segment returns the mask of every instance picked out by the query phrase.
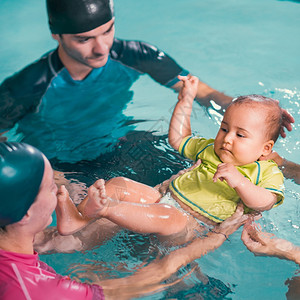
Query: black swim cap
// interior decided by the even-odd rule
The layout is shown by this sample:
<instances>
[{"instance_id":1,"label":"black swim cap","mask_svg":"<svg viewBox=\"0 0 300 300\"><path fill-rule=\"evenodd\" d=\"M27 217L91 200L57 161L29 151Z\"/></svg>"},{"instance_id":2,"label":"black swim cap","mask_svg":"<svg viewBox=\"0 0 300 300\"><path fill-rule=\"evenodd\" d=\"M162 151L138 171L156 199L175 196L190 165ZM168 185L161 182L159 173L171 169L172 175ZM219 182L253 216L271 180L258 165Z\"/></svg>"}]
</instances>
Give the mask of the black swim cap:
<instances>
[{"instance_id":1,"label":"black swim cap","mask_svg":"<svg viewBox=\"0 0 300 300\"><path fill-rule=\"evenodd\" d=\"M50 29L53 34L74 34L86 32L94 29L110 21L113 17L113 0L47 0L47 9Z\"/></svg>"},{"instance_id":2,"label":"black swim cap","mask_svg":"<svg viewBox=\"0 0 300 300\"><path fill-rule=\"evenodd\" d=\"M7 142L2 142L0 145L0 226L5 226L20 221L26 213L34 201L39 191L40 184L41 184L44 172L44 159L42 153L34 147L23 143Z\"/></svg>"}]
</instances>

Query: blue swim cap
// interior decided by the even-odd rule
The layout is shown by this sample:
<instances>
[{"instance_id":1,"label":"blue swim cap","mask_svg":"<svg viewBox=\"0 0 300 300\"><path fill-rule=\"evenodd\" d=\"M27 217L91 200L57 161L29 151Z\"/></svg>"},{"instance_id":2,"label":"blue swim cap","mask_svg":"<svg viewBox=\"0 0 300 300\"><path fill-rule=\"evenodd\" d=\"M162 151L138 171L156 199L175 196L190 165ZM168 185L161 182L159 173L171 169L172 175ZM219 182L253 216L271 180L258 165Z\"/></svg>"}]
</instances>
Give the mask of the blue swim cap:
<instances>
[{"instance_id":1,"label":"blue swim cap","mask_svg":"<svg viewBox=\"0 0 300 300\"><path fill-rule=\"evenodd\" d=\"M7 142L2 142L0 145L0 226L5 226L20 221L26 213L34 201L39 191L40 184L41 184L44 172L44 159L42 153L34 147L23 143Z\"/></svg>"},{"instance_id":2,"label":"blue swim cap","mask_svg":"<svg viewBox=\"0 0 300 300\"><path fill-rule=\"evenodd\" d=\"M113 9L113 0L47 0L47 9L50 29L53 34L74 34L86 32L94 29L108 22L112 19L114 14Z\"/></svg>"}]
</instances>

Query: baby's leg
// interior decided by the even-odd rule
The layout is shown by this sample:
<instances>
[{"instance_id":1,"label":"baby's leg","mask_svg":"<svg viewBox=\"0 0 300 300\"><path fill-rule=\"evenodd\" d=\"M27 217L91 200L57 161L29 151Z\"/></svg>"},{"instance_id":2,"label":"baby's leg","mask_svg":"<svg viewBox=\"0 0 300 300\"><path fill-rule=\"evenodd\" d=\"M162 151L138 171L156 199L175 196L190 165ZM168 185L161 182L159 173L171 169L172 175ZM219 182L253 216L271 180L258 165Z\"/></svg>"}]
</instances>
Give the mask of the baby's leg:
<instances>
[{"instance_id":1,"label":"baby's leg","mask_svg":"<svg viewBox=\"0 0 300 300\"><path fill-rule=\"evenodd\" d=\"M107 196L116 200L145 204L148 203L155 203L161 198L161 194L155 189L151 187L124 177L117 177L109 180L105 183L106 194ZM80 212L83 212L85 206L88 199L88 195L77 207Z\"/></svg>"},{"instance_id":2,"label":"baby's leg","mask_svg":"<svg viewBox=\"0 0 300 300\"><path fill-rule=\"evenodd\" d=\"M154 203L160 199L161 195L156 189L152 187L132 180L124 177L117 177L111 179L107 181L105 185L106 193L111 198L123 201L138 203L144 204L149 203Z\"/></svg>"},{"instance_id":3,"label":"baby's leg","mask_svg":"<svg viewBox=\"0 0 300 300\"><path fill-rule=\"evenodd\" d=\"M70 197L68 191L63 184L59 189L57 196L57 200L58 200L56 209L57 221L57 226L58 232L62 235L69 235L79 230L87 225L91 220L90 218L84 217L82 215L78 210Z\"/></svg>"},{"instance_id":4,"label":"baby's leg","mask_svg":"<svg viewBox=\"0 0 300 300\"><path fill-rule=\"evenodd\" d=\"M104 217L122 227L139 233L156 233L162 235L169 235L177 233L181 231L186 227L188 220L188 215L179 211L175 207L163 204L145 204L122 201L111 199L106 193L106 186L104 180L99 180L89 189L88 198L83 211L84 215L90 218L95 218Z\"/></svg>"}]
</instances>

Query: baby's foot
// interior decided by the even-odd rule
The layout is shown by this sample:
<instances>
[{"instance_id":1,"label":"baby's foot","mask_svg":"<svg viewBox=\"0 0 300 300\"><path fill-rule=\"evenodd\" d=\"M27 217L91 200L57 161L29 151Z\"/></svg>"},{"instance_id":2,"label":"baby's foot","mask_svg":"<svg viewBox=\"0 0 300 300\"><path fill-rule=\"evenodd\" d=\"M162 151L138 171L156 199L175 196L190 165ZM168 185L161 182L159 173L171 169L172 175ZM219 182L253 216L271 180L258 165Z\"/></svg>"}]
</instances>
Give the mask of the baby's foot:
<instances>
[{"instance_id":1,"label":"baby's foot","mask_svg":"<svg viewBox=\"0 0 300 300\"><path fill-rule=\"evenodd\" d=\"M106 212L110 202L111 202L111 199L106 195L105 182L103 179L98 179L93 185L89 187L88 192L88 198L84 208L83 207L84 216L91 218L95 218L104 217L106 216Z\"/></svg>"},{"instance_id":2,"label":"baby's foot","mask_svg":"<svg viewBox=\"0 0 300 300\"><path fill-rule=\"evenodd\" d=\"M57 205L56 209L57 223L57 229L61 235L68 235L79 230L80 228L85 227L87 223L77 209L69 195L68 191L63 184L59 189L57 193Z\"/></svg>"},{"instance_id":3,"label":"baby's foot","mask_svg":"<svg viewBox=\"0 0 300 300\"><path fill-rule=\"evenodd\" d=\"M69 194L65 186L63 185L61 185L58 190L57 193L57 201L58 199L57 206L60 207L64 204L62 203L64 203L69 200Z\"/></svg>"}]
</instances>

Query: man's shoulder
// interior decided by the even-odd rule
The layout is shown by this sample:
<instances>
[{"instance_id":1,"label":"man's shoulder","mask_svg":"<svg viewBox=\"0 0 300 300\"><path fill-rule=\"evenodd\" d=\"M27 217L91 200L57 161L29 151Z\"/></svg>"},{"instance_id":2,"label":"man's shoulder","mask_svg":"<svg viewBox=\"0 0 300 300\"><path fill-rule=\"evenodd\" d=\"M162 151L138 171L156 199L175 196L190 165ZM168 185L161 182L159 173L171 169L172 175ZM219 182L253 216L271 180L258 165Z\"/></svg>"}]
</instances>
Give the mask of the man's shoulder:
<instances>
[{"instance_id":1,"label":"man's shoulder","mask_svg":"<svg viewBox=\"0 0 300 300\"><path fill-rule=\"evenodd\" d=\"M142 41L132 40L124 40L115 38L110 53L112 59L121 63L141 73L146 73L150 75L153 79L162 84L168 86L168 82L174 84L173 81L177 76L183 72L183 68L177 64L175 60L168 55L165 51L163 51L155 46L148 43Z\"/></svg>"},{"instance_id":2,"label":"man's shoulder","mask_svg":"<svg viewBox=\"0 0 300 300\"><path fill-rule=\"evenodd\" d=\"M140 71L145 72L143 65L148 61L154 63L157 57L157 52L159 52L158 48L142 41L132 40L124 40L115 38L112 47L110 51L111 58L114 60L119 61L124 64L129 66L135 68Z\"/></svg>"},{"instance_id":3,"label":"man's shoulder","mask_svg":"<svg viewBox=\"0 0 300 300\"><path fill-rule=\"evenodd\" d=\"M17 97L20 93L23 97L29 94L43 93L46 88L51 80L63 66L57 55L57 50L46 53L40 58L34 62L28 65L22 69L11 76L5 79L1 85L2 88L9 90L10 93Z\"/></svg>"},{"instance_id":4,"label":"man's shoulder","mask_svg":"<svg viewBox=\"0 0 300 300\"><path fill-rule=\"evenodd\" d=\"M56 75L59 69L63 68L63 66L59 59L56 51L52 51L44 55L38 60L27 66L20 71L5 79L0 86L0 128L7 130L8 129L13 127L15 123L22 119L27 114L36 110L51 81Z\"/></svg>"},{"instance_id":5,"label":"man's shoulder","mask_svg":"<svg viewBox=\"0 0 300 300\"><path fill-rule=\"evenodd\" d=\"M124 53L127 54L134 54L134 53L143 55L147 53L142 50L155 51L158 49L156 47L148 43L142 41L134 40L126 40L122 39L114 38L114 40L110 53L113 59L119 59L123 57Z\"/></svg>"}]
</instances>

